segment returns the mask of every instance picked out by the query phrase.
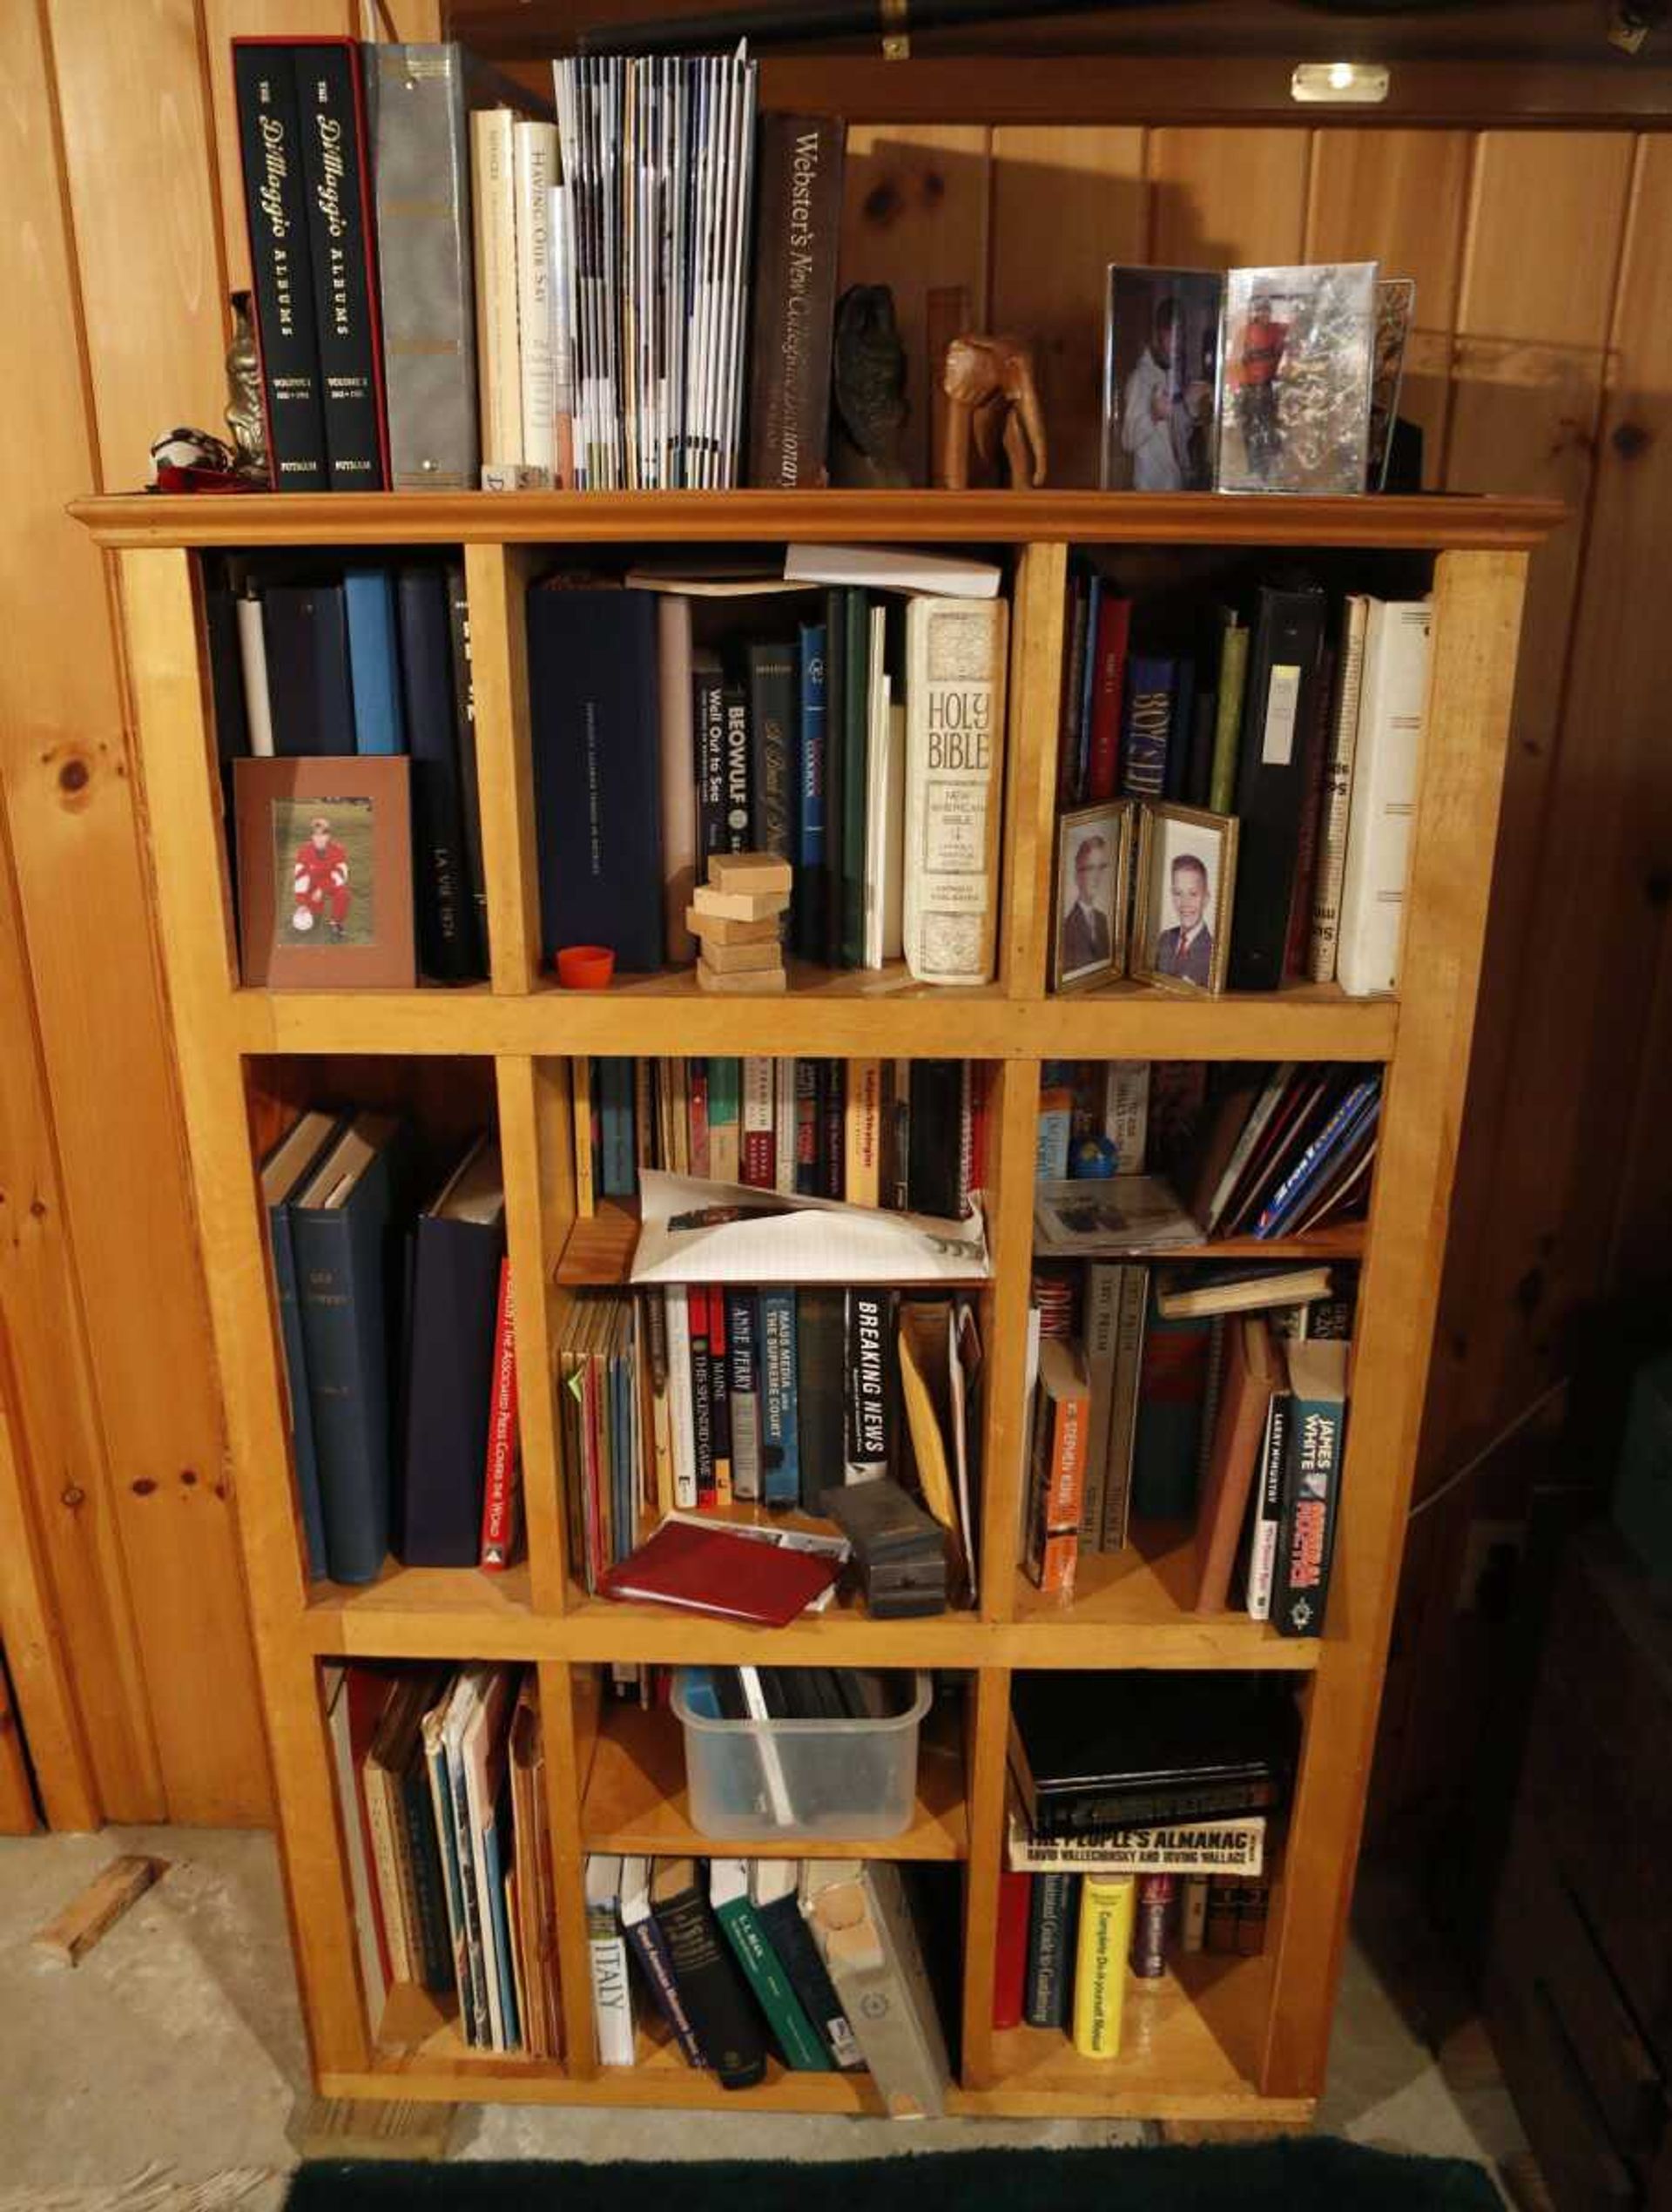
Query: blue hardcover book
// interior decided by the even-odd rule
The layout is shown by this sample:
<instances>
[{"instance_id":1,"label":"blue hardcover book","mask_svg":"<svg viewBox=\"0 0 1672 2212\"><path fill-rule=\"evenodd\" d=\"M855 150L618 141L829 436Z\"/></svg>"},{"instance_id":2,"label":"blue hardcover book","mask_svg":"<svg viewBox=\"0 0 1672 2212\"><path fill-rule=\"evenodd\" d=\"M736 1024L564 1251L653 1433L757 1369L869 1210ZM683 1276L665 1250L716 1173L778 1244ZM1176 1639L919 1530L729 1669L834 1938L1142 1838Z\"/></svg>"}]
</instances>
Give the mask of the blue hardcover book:
<instances>
[{"instance_id":1,"label":"blue hardcover book","mask_svg":"<svg viewBox=\"0 0 1672 2212\"><path fill-rule=\"evenodd\" d=\"M595 944L612 948L619 969L648 972L662 966L664 938L659 790L658 661L656 594L634 590L537 588L528 594L530 712L543 949L549 958L564 945Z\"/></svg>"},{"instance_id":2,"label":"blue hardcover book","mask_svg":"<svg viewBox=\"0 0 1672 2212\"><path fill-rule=\"evenodd\" d=\"M345 571L344 584L356 748L363 755L397 755L406 751L393 580L387 569L357 566Z\"/></svg>"},{"instance_id":3,"label":"blue hardcover book","mask_svg":"<svg viewBox=\"0 0 1672 2212\"><path fill-rule=\"evenodd\" d=\"M489 1896L494 1957L501 2011L502 2039L500 2047L516 2050L522 2043L522 2027L517 2006L511 1955L512 1937L505 1895L505 1869L515 1858L510 1782L508 1773L502 1784L493 1818L484 1831L482 1838L484 1871Z\"/></svg>"},{"instance_id":4,"label":"blue hardcover book","mask_svg":"<svg viewBox=\"0 0 1672 2212\"><path fill-rule=\"evenodd\" d=\"M446 577L437 567L411 566L398 572L397 603L406 729L410 758L415 903L421 967L427 976L447 984L483 980L486 971L475 907L470 893L464 834L462 769L452 660L451 619Z\"/></svg>"},{"instance_id":5,"label":"blue hardcover book","mask_svg":"<svg viewBox=\"0 0 1672 2212\"><path fill-rule=\"evenodd\" d=\"M1161 801L1166 795L1176 672L1176 664L1170 658L1133 655L1129 660L1121 746L1120 795L1150 802Z\"/></svg>"},{"instance_id":6,"label":"blue hardcover book","mask_svg":"<svg viewBox=\"0 0 1672 2212\"><path fill-rule=\"evenodd\" d=\"M497 1142L486 1136L474 1145L415 1224L402 1481L394 1549L404 1564L419 1566L475 1567L481 1556L482 1498L493 1381L493 1359L501 1266L505 1249L503 1182Z\"/></svg>"},{"instance_id":7,"label":"blue hardcover book","mask_svg":"<svg viewBox=\"0 0 1672 2212\"><path fill-rule=\"evenodd\" d=\"M763 1289L758 1296L761 1342L760 1408L760 1480L763 1500L769 1505L794 1506L799 1502L800 1479L797 1369L797 1292L792 1289Z\"/></svg>"},{"instance_id":8,"label":"blue hardcover book","mask_svg":"<svg viewBox=\"0 0 1672 2212\"><path fill-rule=\"evenodd\" d=\"M727 1394L730 1424L733 1497L741 1501L758 1501L761 1496L761 1452L758 1318L755 1292L745 1290L727 1290L725 1293L727 1339Z\"/></svg>"},{"instance_id":9,"label":"blue hardcover book","mask_svg":"<svg viewBox=\"0 0 1672 2212\"><path fill-rule=\"evenodd\" d=\"M599 1130L602 1163L601 1192L605 1197L630 1198L637 1191L633 1102L634 1072L631 1060L610 1055L598 1062Z\"/></svg>"},{"instance_id":10,"label":"blue hardcover book","mask_svg":"<svg viewBox=\"0 0 1672 2212\"><path fill-rule=\"evenodd\" d=\"M356 751L353 691L349 659L345 596L342 585L263 583L260 598L274 752L284 757L351 755Z\"/></svg>"},{"instance_id":11,"label":"blue hardcover book","mask_svg":"<svg viewBox=\"0 0 1672 2212\"><path fill-rule=\"evenodd\" d=\"M825 920L828 897L826 854L826 625L820 622L801 624L799 633L799 737L794 771L794 872L792 913L793 944L798 955L810 961L821 961L825 948Z\"/></svg>"},{"instance_id":12,"label":"blue hardcover book","mask_svg":"<svg viewBox=\"0 0 1672 2212\"><path fill-rule=\"evenodd\" d=\"M357 1116L288 1205L329 1573L339 1582L367 1582L378 1577L389 1548L391 1473L388 1374L393 1269L392 1223L397 1208L401 1124L394 1117L368 1112Z\"/></svg>"},{"instance_id":13,"label":"blue hardcover book","mask_svg":"<svg viewBox=\"0 0 1672 2212\"><path fill-rule=\"evenodd\" d=\"M1356 1142L1379 1110L1380 1077L1370 1076L1353 1084L1281 1181L1253 1225L1252 1234L1261 1240L1280 1236L1333 1159Z\"/></svg>"},{"instance_id":14,"label":"blue hardcover book","mask_svg":"<svg viewBox=\"0 0 1672 2212\"><path fill-rule=\"evenodd\" d=\"M302 1185L347 1123L327 1111L307 1112L261 1163L260 1174L269 1231L269 1242L287 1386L293 1464L310 1576L320 1579L329 1572L324 1514L314 1445L307 1366L297 1294L295 1263L287 1201Z\"/></svg>"}]
</instances>

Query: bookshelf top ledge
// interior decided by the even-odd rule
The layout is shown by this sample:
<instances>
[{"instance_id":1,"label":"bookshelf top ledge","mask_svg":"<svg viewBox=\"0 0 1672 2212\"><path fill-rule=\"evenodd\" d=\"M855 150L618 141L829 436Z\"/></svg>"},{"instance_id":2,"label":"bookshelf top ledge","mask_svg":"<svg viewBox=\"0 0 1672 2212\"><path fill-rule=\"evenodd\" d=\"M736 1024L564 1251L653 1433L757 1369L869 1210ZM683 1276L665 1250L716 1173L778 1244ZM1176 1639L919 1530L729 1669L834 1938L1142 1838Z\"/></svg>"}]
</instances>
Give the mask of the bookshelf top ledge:
<instances>
[{"instance_id":1,"label":"bookshelf top ledge","mask_svg":"<svg viewBox=\"0 0 1672 2212\"><path fill-rule=\"evenodd\" d=\"M1567 511L1558 502L1468 495L1314 498L1275 496L1151 495L1088 491L882 491L829 489L806 492L440 493L91 496L71 502L67 511L105 548L253 548L270 545L732 543L789 541L1018 544L1035 542L1460 550L1531 550L1559 526Z\"/></svg>"}]
</instances>

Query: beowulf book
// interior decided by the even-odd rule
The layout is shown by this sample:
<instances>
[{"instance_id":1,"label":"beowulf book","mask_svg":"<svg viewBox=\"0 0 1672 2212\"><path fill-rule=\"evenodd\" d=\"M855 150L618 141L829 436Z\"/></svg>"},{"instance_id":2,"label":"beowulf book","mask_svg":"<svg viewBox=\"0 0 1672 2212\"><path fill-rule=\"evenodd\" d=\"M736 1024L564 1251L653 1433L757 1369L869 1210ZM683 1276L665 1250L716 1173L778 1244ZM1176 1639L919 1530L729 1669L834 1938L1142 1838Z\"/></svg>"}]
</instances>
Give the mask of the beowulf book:
<instances>
[{"instance_id":1,"label":"beowulf book","mask_svg":"<svg viewBox=\"0 0 1672 2212\"><path fill-rule=\"evenodd\" d=\"M794 489L825 484L838 246L841 215L845 125L839 118L778 115L763 117L759 129L752 343L749 400L748 483L762 489Z\"/></svg>"},{"instance_id":2,"label":"beowulf book","mask_svg":"<svg viewBox=\"0 0 1672 2212\"><path fill-rule=\"evenodd\" d=\"M278 491L324 491L329 486L295 81L290 48L265 41L233 40L233 63L239 144L255 298L264 410L271 482Z\"/></svg>"}]
</instances>

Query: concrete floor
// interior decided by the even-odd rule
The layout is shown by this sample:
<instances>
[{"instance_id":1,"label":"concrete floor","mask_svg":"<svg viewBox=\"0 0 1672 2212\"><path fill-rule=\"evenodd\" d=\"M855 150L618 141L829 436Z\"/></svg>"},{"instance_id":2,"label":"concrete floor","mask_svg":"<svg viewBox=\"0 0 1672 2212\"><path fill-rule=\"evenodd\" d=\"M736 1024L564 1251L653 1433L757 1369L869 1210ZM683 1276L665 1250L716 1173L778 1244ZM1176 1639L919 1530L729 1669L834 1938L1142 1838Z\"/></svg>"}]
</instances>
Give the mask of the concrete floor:
<instances>
[{"instance_id":1,"label":"concrete floor","mask_svg":"<svg viewBox=\"0 0 1672 2212\"><path fill-rule=\"evenodd\" d=\"M0 2212L273 2212L297 2155L290 2136L309 2094L273 1847L265 1834L141 1828L0 1843ZM848 2157L946 2148L1091 2145L1145 2141L1142 2126L1091 2122L947 2122L910 2127L833 2117L738 2116L483 2107L462 2112L453 2154L469 2158ZM1479 2030L1455 2029L1436 2054L1356 1947L1349 1954L1319 2127L1362 2142L1475 2160L1493 2169L1525 2144ZM73 1971L35 1951L29 1939L118 1851L152 1852L171 1861L170 1871Z\"/></svg>"}]
</instances>

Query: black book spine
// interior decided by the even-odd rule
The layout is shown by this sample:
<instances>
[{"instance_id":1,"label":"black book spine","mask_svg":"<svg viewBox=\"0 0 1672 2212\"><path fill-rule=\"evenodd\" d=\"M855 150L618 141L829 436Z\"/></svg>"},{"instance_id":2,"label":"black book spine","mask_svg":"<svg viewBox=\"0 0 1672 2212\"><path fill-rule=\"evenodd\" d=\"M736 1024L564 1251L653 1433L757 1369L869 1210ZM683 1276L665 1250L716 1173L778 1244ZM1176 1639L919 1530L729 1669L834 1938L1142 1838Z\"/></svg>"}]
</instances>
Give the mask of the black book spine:
<instances>
[{"instance_id":1,"label":"black book spine","mask_svg":"<svg viewBox=\"0 0 1672 2212\"><path fill-rule=\"evenodd\" d=\"M845 1197L845 1169L846 1061L826 1057L820 1063L819 1196L839 1199Z\"/></svg>"},{"instance_id":2,"label":"black book spine","mask_svg":"<svg viewBox=\"0 0 1672 2212\"><path fill-rule=\"evenodd\" d=\"M1074 1959L1082 1878L1077 1873L1061 1871L1036 1873L1032 1883L1026 1973L1024 2017L1028 2026L1066 2028L1071 2013Z\"/></svg>"},{"instance_id":3,"label":"black book spine","mask_svg":"<svg viewBox=\"0 0 1672 2212\"><path fill-rule=\"evenodd\" d=\"M693 1886L671 1899L657 1902L652 1910L666 1940L670 1963L694 2034L712 2070L726 2088L744 2088L764 2080L766 2052L762 2028L711 1908Z\"/></svg>"},{"instance_id":4,"label":"black book spine","mask_svg":"<svg viewBox=\"0 0 1672 2212\"><path fill-rule=\"evenodd\" d=\"M233 41L233 62L240 153L253 270L270 475L278 491L324 491L329 484L302 161L291 48L255 41Z\"/></svg>"},{"instance_id":5,"label":"black book spine","mask_svg":"<svg viewBox=\"0 0 1672 2212\"><path fill-rule=\"evenodd\" d=\"M408 1566L475 1567L480 1556L482 1493L493 1376L493 1352L503 1233L498 1224L424 1217L417 1223L403 1454L404 1487L400 1558Z\"/></svg>"},{"instance_id":6,"label":"black book spine","mask_svg":"<svg viewBox=\"0 0 1672 2212\"><path fill-rule=\"evenodd\" d=\"M758 1915L772 1946L802 2006L835 2066L843 2071L863 2067L863 2058L812 1933L802 1919L795 1897L784 1896L758 1908Z\"/></svg>"},{"instance_id":7,"label":"black book spine","mask_svg":"<svg viewBox=\"0 0 1672 2212\"><path fill-rule=\"evenodd\" d=\"M330 489L360 491L387 489L379 330L372 260L373 229L358 44L347 40L293 49L307 199L307 210Z\"/></svg>"},{"instance_id":8,"label":"black book spine","mask_svg":"<svg viewBox=\"0 0 1672 2212\"><path fill-rule=\"evenodd\" d=\"M1195 1784L1171 1784L1152 1789L1087 1791L1070 1797L1040 1796L1035 1823L1035 1834L1042 1838L1076 1838L1090 1831L1175 1825L1269 1811L1279 1802L1282 1790L1274 1777L1256 1777Z\"/></svg>"},{"instance_id":9,"label":"black book spine","mask_svg":"<svg viewBox=\"0 0 1672 2212\"><path fill-rule=\"evenodd\" d=\"M483 967L466 874L460 770L449 653L449 622L445 577L434 567L413 567L398 575L397 600L406 721L411 759L411 807L415 860L414 874L421 965L427 977L448 984L482 980Z\"/></svg>"},{"instance_id":10,"label":"black book spine","mask_svg":"<svg viewBox=\"0 0 1672 2212\"><path fill-rule=\"evenodd\" d=\"M412 1761L399 1784L410 1860L421 1951L422 1986L439 1994L454 1990L455 1978L438 1838L435 1829L433 1799L424 1760L420 1756Z\"/></svg>"},{"instance_id":11,"label":"black book spine","mask_svg":"<svg viewBox=\"0 0 1672 2212\"><path fill-rule=\"evenodd\" d=\"M446 572L449 615L455 723L458 744L462 815L467 877L477 919L477 941L485 960L488 942L485 876L482 837L473 670L469 606L464 569L461 563L448 563Z\"/></svg>"},{"instance_id":12,"label":"black book spine","mask_svg":"<svg viewBox=\"0 0 1672 2212\"><path fill-rule=\"evenodd\" d=\"M823 1492L846 1482L843 1442L843 1294L839 1290L805 1289L798 1293L797 1325L799 1444L801 1503L804 1510L821 1514Z\"/></svg>"},{"instance_id":13,"label":"black book spine","mask_svg":"<svg viewBox=\"0 0 1672 2212\"><path fill-rule=\"evenodd\" d=\"M724 693L724 814L719 850L728 853L749 851L754 826L753 791L754 778L751 744L748 695L745 685L726 683Z\"/></svg>"},{"instance_id":14,"label":"black book spine","mask_svg":"<svg viewBox=\"0 0 1672 2212\"><path fill-rule=\"evenodd\" d=\"M847 593L838 588L825 593L826 642L825 669L826 697L825 731L825 862L826 907L823 924L824 963L833 968L840 965L843 917L843 877L845 843L842 798L845 786L846 671Z\"/></svg>"},{"instance_id":15,"label":"black book spine","mask_svg":"<svg viewBox=\"0 0 1672 2212\"><path fill-rule=\"evenodd\" d=\"M1264 586L1251 651L1236 792L1239 830L1228 981L1233 990L1274 990L1281 982L1305 790L1304 737L1311 716L1325 623L1325 595L1315 588L1284 590Z\"/></svg>"},{"instance_id":16,"label":"black book spine","mask_svg":"<svg viewBox=\"0 0 1672 2212\"><path fill-rule=\"evenodd\" d=\"M625 1936L656 2003L689 2066L700 2069L705 2066L705 2057L688 2016L669 1955L669 1947L664 1932L653 1913L625 1928Z\"/></svg>"},{"instance_id":17,"label":"black book spine","mask_svg":"<svg viewBox=\"0 0 1672 2212\"><path fill-rule=\"evenodd\" d=\"M799 743L797 703L798 677L795 649L786 644L751 644L747 652L752 764L752 847L787 860L792 858L792 763Z\"/></svg>"},{"instance_id":18,"label":"black book spine","mask_svg":"<svg viewBox=\"0 0 1672 2212\"><path fill-rule=\"evenodd\" d=\"M262 614L274 750L281 757L350 755L355 752L355 727L348 654L345 596L341 585L273 585L263 590Z\"/></svg>"},{"instance_id":19,"label":"black book spine","mask_svg":"<svg viewBox=\"0 0 1672 2212\"><path fill-rule=\"evenodd\" d=\"M961 1063L955 1061L914 1061L911 1064L907 1184L910 1209L951 1219L959 1216L964 1087Z\"/></svg>"}]
</instances>

